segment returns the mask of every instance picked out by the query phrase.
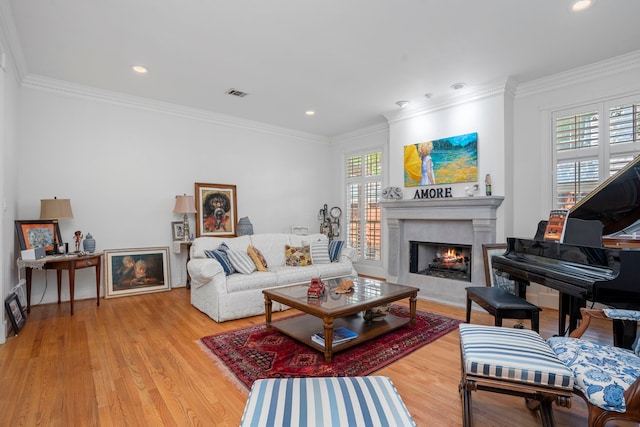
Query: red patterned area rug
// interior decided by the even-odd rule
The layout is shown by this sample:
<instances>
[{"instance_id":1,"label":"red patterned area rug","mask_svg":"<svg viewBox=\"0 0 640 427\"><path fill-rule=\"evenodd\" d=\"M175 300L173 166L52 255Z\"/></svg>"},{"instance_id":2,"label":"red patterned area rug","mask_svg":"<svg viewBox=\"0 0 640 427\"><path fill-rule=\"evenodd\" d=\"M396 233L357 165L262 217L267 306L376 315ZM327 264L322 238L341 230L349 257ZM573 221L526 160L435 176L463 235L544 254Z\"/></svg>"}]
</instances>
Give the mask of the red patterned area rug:
<instances>
[{"instance_id":1,"label":"red patterned area rug","mask_svg":"<svg viewBox=\"0 0 640 427\"><path fill-rule=\"evenodd\" d=\"M455 329L462 321L418 310L416 314L416 327L405 326L335 354L332 363L325 363L323 353L293 339L274 329L267 330L264 324L201 338L200 342L205 350L211 353L228 368L242 384L249 389L255 380L263 378L363 376L378 370L405 356ZM408 307L393 305L391 311L394 315L409 318Z\"/></svg>"}]
</instances>

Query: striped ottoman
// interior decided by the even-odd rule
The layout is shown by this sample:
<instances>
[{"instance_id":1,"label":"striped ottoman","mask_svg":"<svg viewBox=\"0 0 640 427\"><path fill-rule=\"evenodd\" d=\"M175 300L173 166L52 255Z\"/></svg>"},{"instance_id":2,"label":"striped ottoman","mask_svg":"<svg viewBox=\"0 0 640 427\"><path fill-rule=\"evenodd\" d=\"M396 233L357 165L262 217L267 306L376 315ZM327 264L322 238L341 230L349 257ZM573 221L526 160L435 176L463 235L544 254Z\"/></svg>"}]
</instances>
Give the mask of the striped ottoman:
<instances>
[{"instance_id":1,"label":"striped ottoman","mask_svg":"<svg viewBox=\"0 0 640 427\"><path fill-rule=\"evenodd\" d=\"M363 377L295 378L271 379L262 379L254 382L243 415L240 426L247 427L266 426L270 427L291 426L299 427L336 426L416 426L390 379L382 376Z\"/></svg>"},{"instance_id":2,"label":"striped ottoman","mask_svg":"<svg viewBox=\"0 0 640 427\"><path fill-rule=\"evenodd\" d=\"M551 403L555 402L559 405L569 407L573 384L573 373L562 363L540 335L530 330L467 324L459 324L460 335L462 374L460 389L463 402L463 426L471 426L471 391L482 390L525 397L529 408L541 411L543 426L553 426L553 415Z\"/></svg>"}]
</instances>

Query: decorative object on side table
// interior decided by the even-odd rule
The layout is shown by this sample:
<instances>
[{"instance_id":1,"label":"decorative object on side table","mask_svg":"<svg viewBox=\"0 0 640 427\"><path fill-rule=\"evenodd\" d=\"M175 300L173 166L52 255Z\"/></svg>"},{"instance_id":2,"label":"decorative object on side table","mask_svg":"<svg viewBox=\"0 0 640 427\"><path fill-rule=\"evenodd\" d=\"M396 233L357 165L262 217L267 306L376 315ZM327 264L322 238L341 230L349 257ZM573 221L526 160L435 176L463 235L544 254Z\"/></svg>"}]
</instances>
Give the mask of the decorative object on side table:
<instances>
[{"instance_id":1,"label":"decorative object on side table","mask_svg":"<svg viewBox=\"0 0 640 427\"><path fill-rule=\"evenodd\" d=\"M83 241L83 245L84 251L92 254L95 250L96 245L96 241L95 240L90 233L87 233L85 240Z\"/></svg>"},{"instance_id":2,"label":"decorative object on side table","mask_svg":"<svg viewBox=\"0 0 640 427\"><path fill-rule=\"evenodd\" d=\"M237 236L248 235L253 235L254 233L253 226L249 218L247 217L243 217L238 221L237 232Z\"/></svg>"},{"instance_id":3,"label":"decorative object on side table","mask_svg":"<svg viewBox=\"0 0 640 427\"><path fill-rule=\"evenodd\" d=\"M53 254L62 241L58 220L16 220L15 224L19 245L22 251L39 248L44 248L47 254Z\"/></svg>"},{"instance_id":4,"label":"decorative object on side table","mask_svg":"<svg viewBox=\"0 0 640 427\"><path fill-rule=\"evenodd\" d=\"M75 252L78 253L80 252L80 243L83 237L82 232L78 230L79 231L75 231L74 235L75 247Z\"/></svg>"},{"instance_id":5,"label":"decorative object on side table","mask_svg":"<svg viewBox=\"0 0 640 427\"><path fill-rule=\"evenodd\" d=\"M307 291L307 298L319 298L323 296L325 292L325 286L323 282L322 282L320 278L312 278L310 284L310 285Z\"/></svg>"}]
</instances>

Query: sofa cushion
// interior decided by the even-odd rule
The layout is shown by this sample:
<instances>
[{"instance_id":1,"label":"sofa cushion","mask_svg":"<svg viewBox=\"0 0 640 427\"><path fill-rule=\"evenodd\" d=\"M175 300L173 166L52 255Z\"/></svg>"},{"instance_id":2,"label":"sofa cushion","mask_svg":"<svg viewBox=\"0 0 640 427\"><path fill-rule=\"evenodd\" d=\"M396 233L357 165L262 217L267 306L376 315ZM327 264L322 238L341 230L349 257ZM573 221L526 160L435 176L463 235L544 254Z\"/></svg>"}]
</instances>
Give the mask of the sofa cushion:
<instances>
[{"instance_id":1,"label":"sofa cushion","mask_svg":"<svg viewBox=\"0 0 640 427\"><path fill-rule=\"evenodd\" d=\"M547 340L548 344L562 362L569 367L575 378L575 387L583 393L590 403L607 411L625 412L626 408L623 393L640 375L640 358L629 350L580 339L564 337L552 337Z\"/></svg>"},{"instance_id":2,"label":"sofa cushion","mask_svg":"<svg viewBox=\"0 0 640 427\"><path fill-rule=\"evenodd\" d=\"M266 233L262 234L251 235L251 244L261 251L268 264L269 268L279 266L285 266L285 257L284 246L291 243L288 234L278 233Z\"/></svg>"},{"instance_id":3,"label":"sofa cushion","mask_svg":"<svg viewBox=\"0 0 640 427\"><path fill-rule=\"evenodd\" d=\"M261 272L257 271L249 275L239 274L234 274L226 277L226 285L227 293L230 294L255 290L262 294L260 290L281 285L279 284L277 274L272 272ZM263 302L263 296L260 294L260 298Z\"/></svg>"},{"instance_id":4,"label":"sofa cushion","mask_svg":"<svg viewBox=\"0 0 640 427\"><path fill-rule=\"evenodd\" d=\"M344 241L334 240L330 241L329 242L328 248L331 262L335 262L339 261L342 248L344 244Z\"/></svg>"},{"instance_id":5,"label":"sofa cushion","mask_svg":"<svg viewBox=\"0 0 640 427\"><path fill-rule=\"evenodd\" d=\"M258 269L255 264L248 254L248 253L236 250L229 249L226 252L231 263L237 272L244 274L250 274Z\"/></svg>"},{"instance_id":6,"label":"sofa cushion","mask_svg":"<svg viewBox=\"0 0 640 427\"><path fill-rule=\"evenodd\" d=\"M255 247L251 245L246 249L248 254L254 263L258 271L262 271L263 272L268 270L268 264L260 250Z\"/></svg>"},{"instance_id":7,"label":"sofa cushion","mask_svg":"<svg viewBox=\"0 0 640 427\"><path fill-rule=\"evenodd\" d=\"M285 245L285 264L288 266L307 266L312 265L312 262L310 250L310 245L300 246L295 246Z\"/></svg>"},{"instance_id":8,"label":"sofa cushion","mask_svg":"<svg viewBox=\"0 0 640 427\"><path fill-rule=\"evenodd\" d=\"M204 252L207 257L216 259L222 266L227 276L236 272L227 254L228 246L223 242L217 249L211 250L205 250Z\"/></svg>"},{"instance_id":9,"label":"sofa cushion","mask_svg":"<svg viewBox=\"0 0 640 427\"><path fill-rule=\"evenodd\" d=\"M318 240L310 243L311 257L313 264L327 264L331 262L328 249L329 241L327 240Z\"/></svg>"},{"instance_id":10,"label":"sofa cushion","mask_svg":"<svg viewBox=\"0 0 640 427\"><path fill-rule=\"evenodd\" d=\"M317 266L313 265L307 266L288 266L276 267L271 270L277 274L277 282L278 286L283 285L306 283L310 282L311 278L320 277Z\"/></svg>"}]
</instances>

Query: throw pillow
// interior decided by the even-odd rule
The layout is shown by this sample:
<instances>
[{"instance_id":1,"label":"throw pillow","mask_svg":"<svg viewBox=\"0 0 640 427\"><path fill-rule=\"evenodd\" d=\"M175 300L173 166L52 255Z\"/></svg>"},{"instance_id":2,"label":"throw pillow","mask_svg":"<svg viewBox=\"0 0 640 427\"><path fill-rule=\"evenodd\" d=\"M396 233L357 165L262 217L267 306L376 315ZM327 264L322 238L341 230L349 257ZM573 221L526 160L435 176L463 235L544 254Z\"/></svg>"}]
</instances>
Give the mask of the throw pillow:
<instances>
[{"instance_id":1,"label":"throw pillow","mask_svg":"<svg viewBox=\"0 0 640 427\"><path fill-rule=\"evenodd\" d=\"M312 262L309 244L301 247L295 246L285 245L285 264L288 266L305 266L312 265Z\"/></svg>"},{"instance_id":2,"label":"throw pillow","mask_svg":"<svg viewBox=\"0 0 640 427\"><path fill-rule=\"evenodd\" d=\"M344 241L343 241L331 240L333 241L329 241L328 249L331 262L336 262L339 260Z\"/></svg>"},{"instance_id":3,"label":"throw pillow","mask_svg":"<svg viewBox=\"0 0 640 427\"><path fill-rule=\"evenodd\" d=\"M229 249L226 252L231 263L237 272L244 274L250 274L256 270L256 266L248 254L243 252Z\"/></svg>"},{"instance_id":4,"label":"throw pillow","mask_svg":"<svg viewBox=\"0 0 640 427\"><path fill-rule=\"evenodd\" d=\"M310 244L311 257L313 264L326 264L331 262L328 249L329 241L327 240L319 240Z\"/></svg>"},{"instance_id":5,"label":"throw pillow","mask_svg":"<svg viewBox=\"0 0 640 427\"><path fill-rule=\"evenodd\" d=\"M261 252L254 246L250 245L247 250L248 254L254 263L258 271L267 271L268 267L266 260Z\"/></svg>"},{"instance_id":6,"label":"throw pillow","mask_svg":"<svg viewBox=\"0 0 640 427\"><path fill-rule=\"evenodd\" d=\"M204 252L207 257L216 259L220 263L224 270L227 276L236 272L227 254L228 249L229 250L228 246L223 242L217 249L213 250L205 250Z\"/></svg>"}]
</instances>

